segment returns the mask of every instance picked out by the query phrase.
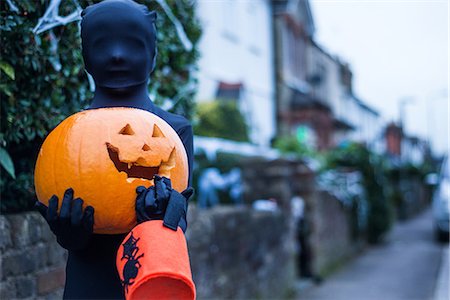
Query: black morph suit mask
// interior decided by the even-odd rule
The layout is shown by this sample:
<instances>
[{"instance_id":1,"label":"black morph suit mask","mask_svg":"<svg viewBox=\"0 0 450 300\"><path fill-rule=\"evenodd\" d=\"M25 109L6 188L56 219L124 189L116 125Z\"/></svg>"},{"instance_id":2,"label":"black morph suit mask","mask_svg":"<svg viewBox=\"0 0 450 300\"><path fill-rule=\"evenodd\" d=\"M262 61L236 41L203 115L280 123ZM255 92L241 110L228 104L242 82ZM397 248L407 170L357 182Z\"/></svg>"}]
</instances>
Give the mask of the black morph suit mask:
<instances>
[{"instance_id":1,"label":"black morph suit mask","mask_svg":"<svg viewBox=\"0 0 450 300\"><path fill-rule=\"evenodd\" d=\"M82 13L81 29L82 51L86 69L93 77L97 87L111 89L125 89L147 83L155 64L156 54L156 32L155 25L156 13L148 11L147 7L136 3L130 0L106 0L100 3L87 7Z\"/></svg>"}]
</instances>

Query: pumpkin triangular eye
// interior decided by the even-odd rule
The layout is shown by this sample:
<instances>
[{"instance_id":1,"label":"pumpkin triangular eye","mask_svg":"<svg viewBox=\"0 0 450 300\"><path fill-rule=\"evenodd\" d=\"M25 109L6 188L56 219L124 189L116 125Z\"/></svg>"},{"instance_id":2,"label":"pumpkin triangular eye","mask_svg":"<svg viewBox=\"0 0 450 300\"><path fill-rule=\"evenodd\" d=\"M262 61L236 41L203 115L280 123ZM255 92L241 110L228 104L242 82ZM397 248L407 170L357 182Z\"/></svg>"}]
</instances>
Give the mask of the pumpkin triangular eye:
<instances>
[{"instance_id":1,"label":"pumpkin triangular eye","mask_svg":"<svg viewBox=\"0 0 450 300\"><path fill-rule=\"evenodd\" d=\"M132 129L130 125L128 124L126 124L126 126L122 128L119 132L119 134L126 135L134 135L135 133Z\"/></svg>"},{"instance_id":2,"label":"pumpkin triangular eye","mask_svg":"<svg viewBox=\"0 0 450 300\"><path fill-rule=\"evenodd\" d=\"M154 124L152 137L165 137L160 128L155 124Z\"/></svg>"}]
</instances>

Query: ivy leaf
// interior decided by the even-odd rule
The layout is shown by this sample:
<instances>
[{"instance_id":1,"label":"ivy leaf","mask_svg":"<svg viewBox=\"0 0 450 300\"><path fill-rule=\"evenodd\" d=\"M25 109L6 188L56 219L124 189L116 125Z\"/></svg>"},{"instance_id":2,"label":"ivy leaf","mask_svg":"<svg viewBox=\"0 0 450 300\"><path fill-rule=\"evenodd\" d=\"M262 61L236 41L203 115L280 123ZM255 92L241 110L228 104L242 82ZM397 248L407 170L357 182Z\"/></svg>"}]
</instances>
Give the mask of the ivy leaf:
<instances>
[{"instance_id":1,"label":"ivy leaf","mask_svg":"<svg viewBox=\"0 0 450 300\"><path fill-rule=\"evenodd\" d=\"M15 80L15 72L12 66L5 62L0 62L0 68L7 76L13 80Z\"/></svg>"},{"instance_id":2,"label":"ivy leaf","mask_svg":"<svg viewBox=\"0 0 450 300\"><path fill-rule=\"evenodd\" d=\"M4 148L0 147L0 164L11 176L11 177L15 179L15 171L13 163L11 158L7 151Z\"/></svg>"},{"instance_id":3,"label":"ivy leaf","mask_svg":"<svg viewBox=\"0 0 450 300\"><path fill-rule=\"evenodd\" d=\"M11 86L4 84L0 84L0 91L5 93L8 97L12 96L13 94L10 89L9 87Z\"/></svg>"}]
</instances>

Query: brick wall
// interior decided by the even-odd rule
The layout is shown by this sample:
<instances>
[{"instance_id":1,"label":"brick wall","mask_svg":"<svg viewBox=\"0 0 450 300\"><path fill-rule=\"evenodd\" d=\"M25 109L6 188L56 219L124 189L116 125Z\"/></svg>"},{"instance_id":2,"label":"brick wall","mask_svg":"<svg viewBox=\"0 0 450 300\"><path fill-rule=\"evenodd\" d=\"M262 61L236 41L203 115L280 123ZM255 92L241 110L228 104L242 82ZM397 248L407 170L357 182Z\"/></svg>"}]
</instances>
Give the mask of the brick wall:
<instances>
[{"instance_id":1,"label":"brick wall","mask_svg":"<svg viewBox=\"0 0 450 300\"><path fill-rule=\"evenodd\" d=\"M396 213L398 219L407 219L412 217L424 210L429 204L431 200L432 196L432 192L429 187L425 185L420 177L416 176L410 176L409 174L407 178L402 178L399 183L395 188L402 194L402 200L400 204L396 207L397 209Z\"/></svg>"},{"instance_id":2,"label":"brick wall","mask_svg":"<svg viewBox=\"0 0 450 300\"><path fill-rule=\"evenodd\" d=\"M325 191L319 191L315 183L315 173L302 162L294 160L279 159L275 161L252 161L245 165L243 170L245 186L245 200L248 204L257 199L275 198L286 215L290 213L290 201L295 196L301 196L305 202L305 223L306 241L311 252L310 258L309 258L312 274L322 277L328 275L333 269L356 253L363 244L362 240L351 240L350 211L343 206L338 200ZM292 244L296 242L292 236ZM299 253L293 253L298 257Z\"/></svg>"},{"instance_id":3,"label":"brick wall","mask_svg":"<svg viewBox=\"0 0 450 300\"><path fill-rule=\"evenodd\" d=\"M275 213L255 211L250 208L233 206L218 206L208 210L192 209L188 220L190 224L187 234L192 270L197 289L198 299L273 299L282 298L292 291L296 276L295 271L295 259L293 255L293 250L290 246L292 237L289 228L289 220L280 212Z\"/></svg>"},{"instance_id":4,"label":"brick wall","mask_svg":"<svg viewBox=\"0 0 450 300\"><path fill-rule=\"evenodd\" d=\"M323 191L316 191L305 197L309 210L310 215L311 229L309 241L313 252L312 266L314 274L323 277L328 275L336 268L352 256L358 249L359 244L351 239L350 216L350 211L343 206L341 202L327 192Z\"/></svg>"},{"instance_id":5,"label":"brick wall","mask_svg":"<svg viewBox=\"0 0 450 300\"><path fill-rule=\"evenodd\" d=\"M243 299L283 295L289 291L295 278L293 267L293 258L289 244L290 237L286 218L280 213L257 212L245 207L220 206L209 210L198 210L192 206L188 214L189 228L187 233L192 269L197 288L198 299L223 298ZM57 243L47 224L36 211L13 215L0 216L1 279L0 284L0 299L61 299L65 276L65 265L67 254Z\"/></svg>"},{"instance_id":6,"label":"brick wall","mask_svg":"<svg viewBox=\"0 0 450 300\"><path fill-rule=\"evenodd\" d=\"M67 254L57 243L52 233L45 222L39 214L35 212L30 213L0 216L0 250L1 254L0 263L0 299L8 299L23 298L34 299L38 298L45 299L58 299L62 298L62 287L64 283L65 275L65 265Z\"/></svg>"}]
</instances>

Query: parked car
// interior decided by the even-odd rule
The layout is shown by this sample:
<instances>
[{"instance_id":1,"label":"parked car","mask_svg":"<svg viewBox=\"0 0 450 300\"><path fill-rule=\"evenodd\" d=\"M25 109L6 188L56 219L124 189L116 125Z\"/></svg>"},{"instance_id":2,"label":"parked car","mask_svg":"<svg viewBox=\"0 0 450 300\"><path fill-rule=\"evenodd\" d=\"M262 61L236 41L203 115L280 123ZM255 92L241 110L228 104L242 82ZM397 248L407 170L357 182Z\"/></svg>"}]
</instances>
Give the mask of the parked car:
<instances>
[{"instance_id":1,"label":"parked car","mask_svg":"<svg viewBox=\"0 0 450 300\"><path fill-rule=\"evenodd\" d=\"M438 185L433 195L432 207L433 209L433 217L435 233L437 240L442 241L449 241L449 210L450 188L450 162L447 155L445 158L441 167Z\"/></svg>"}]
</instances>

